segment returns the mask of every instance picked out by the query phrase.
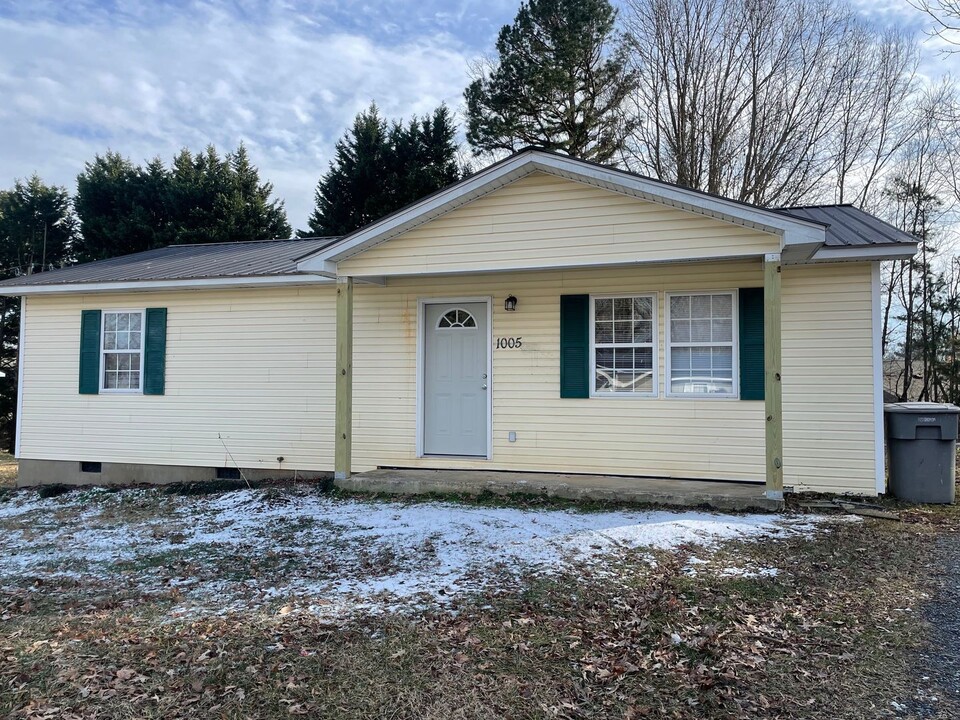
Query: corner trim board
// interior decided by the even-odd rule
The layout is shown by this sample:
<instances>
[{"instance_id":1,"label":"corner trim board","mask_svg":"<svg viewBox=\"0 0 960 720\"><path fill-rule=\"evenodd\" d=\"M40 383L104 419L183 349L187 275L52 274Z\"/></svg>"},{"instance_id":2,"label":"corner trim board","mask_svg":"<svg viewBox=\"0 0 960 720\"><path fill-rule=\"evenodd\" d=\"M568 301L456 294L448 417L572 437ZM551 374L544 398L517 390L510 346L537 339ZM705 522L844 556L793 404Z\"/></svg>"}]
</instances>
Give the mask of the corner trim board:
<instances>
[{"instance_id":1,"label":"corner trim board","mask_svg":"<svg viewBox=\"0 0 960 720\"><path fill-rule=\"evenodd\" d=\"M882 328L881 305L881 265L879 261L874 261L871 267L871 311L872 320L874 401L875 463L875 488L878 495L886 492L883 385L882 364Z\"/></svg>"},{"instance_id":2,"label":"corner trim board","mask_svg":"<svg viewBox=\"0 0 960 720\"><path fill-rule=\"evenodd\" d=\"M24 353L27 297L21 297L21 306L19 332L17 369L18 375L17 398L17 410L15 428L15 444L14 453L15 457L20 458L21 450L22 412L23 407L24 365L23 363Z\"/></svg>"}]
</instances>

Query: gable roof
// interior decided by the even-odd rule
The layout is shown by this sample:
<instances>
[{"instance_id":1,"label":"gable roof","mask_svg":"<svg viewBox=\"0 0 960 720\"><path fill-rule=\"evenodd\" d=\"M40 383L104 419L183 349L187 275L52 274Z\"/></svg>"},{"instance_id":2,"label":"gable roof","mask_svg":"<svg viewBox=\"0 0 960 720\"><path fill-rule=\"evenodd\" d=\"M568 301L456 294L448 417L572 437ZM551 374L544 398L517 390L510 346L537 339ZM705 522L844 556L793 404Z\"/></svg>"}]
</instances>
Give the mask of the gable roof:
<instances>
[{"instance_id":1,"label":"gable roof","mask_svg":"<svg viewBox=\"0 0 960 720\"><path fill-rule=\"evenodd\" d=\"M641 199L674 207L780 236L785 250L807 260L824 243L826 226L821 222L763 208L560 154L535 148L529 148L518 152L460 181L347 235L334 245L305 255L298 264L300 271L336 273L336 263L397 236L534 172L543 172Z\"/></svg>"},{"instance_id":2,"label":"gable roof","mask_svg":"<svg viewBox=\"0 0 960 720\"><path fill-rule=\"evenodd\" d=\"M78 292L140 290L206 287L239 287L332 282L337 274L337 262L379 244L537 171L778 235L782 241L783 262L874 260L912 257L918 241L914 237L851 205L822 205L767 209L533 147L519 152L356 231L341 238L330 237L184 245L178 245L0 281L0 295L20 295L49 292ZM382 283L382 278L365 278L365 282Z\"/></svg>"},{"instance_id":3,"label":"gable roof","mask_svg":"<svg viewBox=\"0 0 960 720\"><path fill-rule=\"evenodd\" d=\"M221 285L227 285L232 280L237 284L274 284L291 276L302 281L329 281L329 279L298 273L297 259L307 253L318 251L336 242L338 238L306 238L298 239L183 245L176 245L4 280L0 282L0 293L7 293L9 288L39 289L44 287L77 286L82 290L83 286L148 283L161 288L175 282L185 286L203 286L203 281L219 280Z\"/></svg>"}]
</instances>

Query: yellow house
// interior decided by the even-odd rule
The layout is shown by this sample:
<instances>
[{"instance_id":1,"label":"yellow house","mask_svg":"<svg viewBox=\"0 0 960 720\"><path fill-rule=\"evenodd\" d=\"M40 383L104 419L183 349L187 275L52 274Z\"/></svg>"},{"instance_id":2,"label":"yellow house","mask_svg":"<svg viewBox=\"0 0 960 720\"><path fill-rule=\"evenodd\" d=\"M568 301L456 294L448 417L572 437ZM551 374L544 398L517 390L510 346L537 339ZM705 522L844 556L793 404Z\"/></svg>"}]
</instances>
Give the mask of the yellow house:
<instances>
[{"instance_id":1,"label":"yellow house","mask_svg":"<svg viewBox=\"0 0 960 720\"><path fill-rule=\"evenodd\" d=\"M382 467L545 472L756 482L774 499L785 490L875 494L884 492L879 262L914 255L915 239L848 205L768 210L543 151L528 149L346 237L173 247L4 281L0 293L22 297L17 445L22 484L203 480L243 470L246 476L350 474Z\"/></svg>"}]
</instances>

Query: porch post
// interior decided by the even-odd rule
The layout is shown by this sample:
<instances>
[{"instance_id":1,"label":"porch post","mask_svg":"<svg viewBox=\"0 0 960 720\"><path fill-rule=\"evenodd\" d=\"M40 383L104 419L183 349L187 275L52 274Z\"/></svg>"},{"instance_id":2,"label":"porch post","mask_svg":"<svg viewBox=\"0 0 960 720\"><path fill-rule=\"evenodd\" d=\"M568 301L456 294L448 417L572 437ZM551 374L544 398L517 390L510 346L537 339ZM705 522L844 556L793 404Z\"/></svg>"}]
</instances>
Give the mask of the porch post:
<instances>
[{"instance_id":1,"label":"porch post","mask_svg":"<svg viewBox=\"0 0 960 720\"><path fill-rule=\"evenodd\" d=\"M764 389L766 426L765 437L766 469L766 494L769 499L783 500L783 474L782 467L783 445L781 366L781 254L767 254L764 258L764 351L765 385Z\"/></svg>"},{"instance_id":2,"label":"porch post","mask_svg":"<svg viewBox=\"0 0 960 720\"><path fill-rule=\"evenodd\" d=\"M353 338L353 277L337 277L336 313L336 372L335 441L334 476L336 480L344 480L350 477L351 471L352 427L352 360Z\"/></svg>"}]
</instances>

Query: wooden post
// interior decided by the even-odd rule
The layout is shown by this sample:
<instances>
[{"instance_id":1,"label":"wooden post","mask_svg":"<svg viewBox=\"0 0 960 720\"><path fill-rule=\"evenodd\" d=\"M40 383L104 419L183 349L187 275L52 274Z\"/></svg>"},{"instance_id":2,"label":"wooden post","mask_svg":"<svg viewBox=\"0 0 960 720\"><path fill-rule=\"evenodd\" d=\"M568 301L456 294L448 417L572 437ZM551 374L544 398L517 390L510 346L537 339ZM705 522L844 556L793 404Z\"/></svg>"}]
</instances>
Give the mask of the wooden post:
<instances>
[{"instance_id":1,"label":"wooden post","mask_svg":"<svg viewBox=\"0 0 960 720\"><path fill-rule=\"evenodd\" d=\"M336 317L336 359L335 460L334 467L336 480L345 480L351 475L352 427L352 361L353 339L353 277L337 277Z\"/></svg>"},{"instance_id":2,"label":"wooden post","mask_svg":"<svg viewBox=\"0 0 960 720\"><path fill-rule=\"evenodd\" d=\"M765 384L764 391L766 424L765 441L766 465L766 497L776 500L783 500L783 472L782 467L783 443L781 364L782 347L781 324L781 258L779 254L767 254L764 258L764 349Z\"/></svg>"}]
</instances>

